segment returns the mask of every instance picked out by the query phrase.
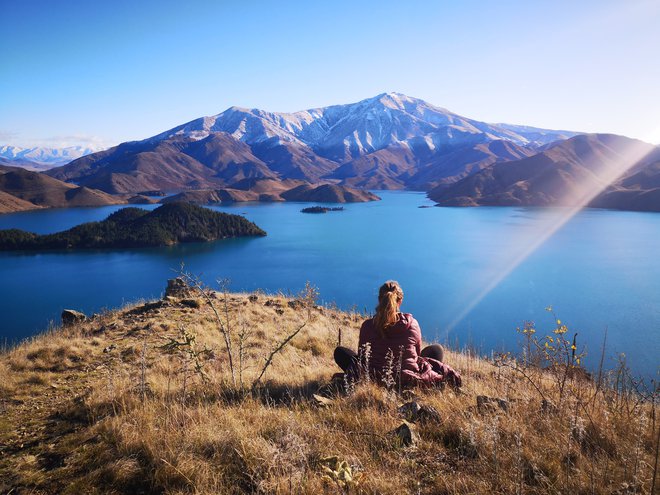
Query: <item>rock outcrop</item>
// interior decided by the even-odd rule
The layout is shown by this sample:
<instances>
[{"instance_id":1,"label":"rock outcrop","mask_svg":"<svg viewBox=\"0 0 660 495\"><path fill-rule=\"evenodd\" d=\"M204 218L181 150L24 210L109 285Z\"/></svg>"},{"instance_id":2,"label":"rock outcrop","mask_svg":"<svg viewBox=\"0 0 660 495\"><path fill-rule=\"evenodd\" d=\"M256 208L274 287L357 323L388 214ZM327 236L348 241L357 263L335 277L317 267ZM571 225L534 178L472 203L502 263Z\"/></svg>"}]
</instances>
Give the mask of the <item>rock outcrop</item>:
<instances>
[{"instance_id":1,"label":"rock outcrop","mask_svg":"<svg viewBox=\"0 0 660 495\"><path fill-rule=\"evenodd\" d=\"M71 326L83 322L87 320L87 316L83 313L75 310L69 309L64 309L61 315L62 325L65 326Z\"/></svg>"}]
</instances>

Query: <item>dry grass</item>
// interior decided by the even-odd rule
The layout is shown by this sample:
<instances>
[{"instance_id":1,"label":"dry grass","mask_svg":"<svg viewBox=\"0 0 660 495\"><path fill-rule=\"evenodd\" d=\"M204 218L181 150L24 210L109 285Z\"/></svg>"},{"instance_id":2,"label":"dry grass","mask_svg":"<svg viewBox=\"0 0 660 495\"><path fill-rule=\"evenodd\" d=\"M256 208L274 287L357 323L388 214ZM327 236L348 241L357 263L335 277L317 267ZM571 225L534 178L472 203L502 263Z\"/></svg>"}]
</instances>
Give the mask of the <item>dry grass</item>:
<instances>
[{"instance_id":1,"label":"dry grass","mask_svg":"<svg viewBox=\"0 0 660 495\"><path fill-rule=\"evenodd\" d=\"M497 366L468 353L448 352L447 361L463 372L464 392L416 390L418 400L437 409L442 420L417 423L418 444L405 448L391 432L403 421L397 409L405 399L370 383L358 384L349 395L336 397L328 407L318 407L311 395L338 370L331 357L341 327L344 345L355 346L362 316L324 308L305 309L280 296L228 294L226 313L222 293L213 297L233 340L237 385L232 384L225 344L215 316L202 297L199 308L173 300L163 305L149 304L108 312L88 322L42 336L0 355L0 403L3 413L0 423L0 493L339 493L542 493L651 493L657 448L658 427L654 403L605 387L597 392L593 382L571 378L563 401L558 401L555 380L539 372L534 384L511 368ZM271 350L305 322L302 331L276 355L258 387L250 388ZM508 400L507 411L494 404L480 409L476 406L479 394ZM556 405L542 410L539 388ZM194 345L164 346L170 342L184 342L184 335L194 336ZM346 460L342 472L323 467ZM346 471L356 481L346 481Z\"/></svg>"}]
</instances>

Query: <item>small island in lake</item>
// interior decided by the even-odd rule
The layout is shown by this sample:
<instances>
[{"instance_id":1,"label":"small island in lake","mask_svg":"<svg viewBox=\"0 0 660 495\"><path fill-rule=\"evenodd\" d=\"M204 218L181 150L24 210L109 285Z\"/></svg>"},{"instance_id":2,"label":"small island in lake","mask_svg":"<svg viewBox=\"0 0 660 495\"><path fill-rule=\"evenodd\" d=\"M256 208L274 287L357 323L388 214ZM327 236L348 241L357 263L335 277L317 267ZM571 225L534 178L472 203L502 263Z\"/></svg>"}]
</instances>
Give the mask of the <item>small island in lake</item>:
<instances>
[{"instance_id":1,"label":"small island in lake","mask_svg":"<svg viewBox=\"0 0 660 495\"><path fill-rule=\"evenodd\" d=\"M187 203L168 203L152 211L134 207L124 208L112 214L102 221L82 224L65 231L51 234L41 235L16 229L0 230L0 251L19 250L75 249L148 247L168 246L183 242L204 242L231 237L250 236L265 236L266 232L253 223L241 216L216 212L199 206Z\"/></svg>"},{"instance_id":2,"label":"small island in lake","mask_svg":"<svg viewBox=\"0 0 660 495\"><path fill-rule=\"evenodd\" d=\"M342 211L345 209L342 207L334 207L330 208L330 207L315 206L313 207L308 207L301 209L302 214L303 213L326 213L330 211Z\"/></svg>"}]
</instances>

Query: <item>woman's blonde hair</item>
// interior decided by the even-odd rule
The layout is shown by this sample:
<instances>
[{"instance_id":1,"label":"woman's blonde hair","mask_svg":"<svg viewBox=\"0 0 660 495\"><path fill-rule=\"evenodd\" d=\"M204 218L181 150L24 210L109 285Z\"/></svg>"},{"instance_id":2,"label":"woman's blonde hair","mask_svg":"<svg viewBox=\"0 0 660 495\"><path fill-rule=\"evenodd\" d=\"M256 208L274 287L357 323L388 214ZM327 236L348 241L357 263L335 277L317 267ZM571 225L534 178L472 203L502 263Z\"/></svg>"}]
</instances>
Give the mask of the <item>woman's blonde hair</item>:
<instances>
[{"instance_id":1,"label":"woman's blonde hair","mask_svg":"<svg viewBox=\"0 0 660 495\"><path fill-rule=\"evenodd\" d=\"M380 287L378 297L378 305L376 308L376 312L373 318L373 323L380 332L383 337L386 337L386 333L389 328L398 321L398 309L403 297L403 292L397 281L389 280Z\"/></svg>"}]
</instances>

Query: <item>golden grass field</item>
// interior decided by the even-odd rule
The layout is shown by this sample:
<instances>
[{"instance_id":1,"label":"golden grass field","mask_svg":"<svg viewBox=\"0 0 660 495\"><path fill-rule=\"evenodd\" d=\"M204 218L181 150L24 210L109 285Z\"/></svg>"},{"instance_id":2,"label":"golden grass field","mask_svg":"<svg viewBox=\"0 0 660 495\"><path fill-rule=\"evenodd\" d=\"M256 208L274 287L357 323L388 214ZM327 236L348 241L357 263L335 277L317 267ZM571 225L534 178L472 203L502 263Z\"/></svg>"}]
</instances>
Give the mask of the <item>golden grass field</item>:
<instances>
[{"instance_id":1,"label":"golden grass field","mask_svg":"<svg viewBox=\"0 0 660 495\"><path fill-rule=\"evenodd\" d=\"M279 296L193 292L184 299L168 298L162 303L143 303L108 312L72 326L55 329L0 354L0 493L37 494L163 493L168 494L281 493L561 494L605 494L660 493L657 477L658 447L657 391L644 398L621 369L602 384L579 373L566 373L560 398L560 375L531 366L497 364L468 352L447 351L446 361L463 374L463 391L417 390L401 394L370 383L358 383L322 404L313 395L339 371L331 357L341 328L343 344L355 347L362 316ZM436 409L440 417L414 424L417 442L406 446L393 432L403 421L398 407L412 398ZM260 381L254 384L272 350L299 328L300 332L275 355ZM494 402L477 408L477 395L506 400L505 409ZM230 337L235 381L230 372L225 336Z\"/></svg>"}]
</instances>

